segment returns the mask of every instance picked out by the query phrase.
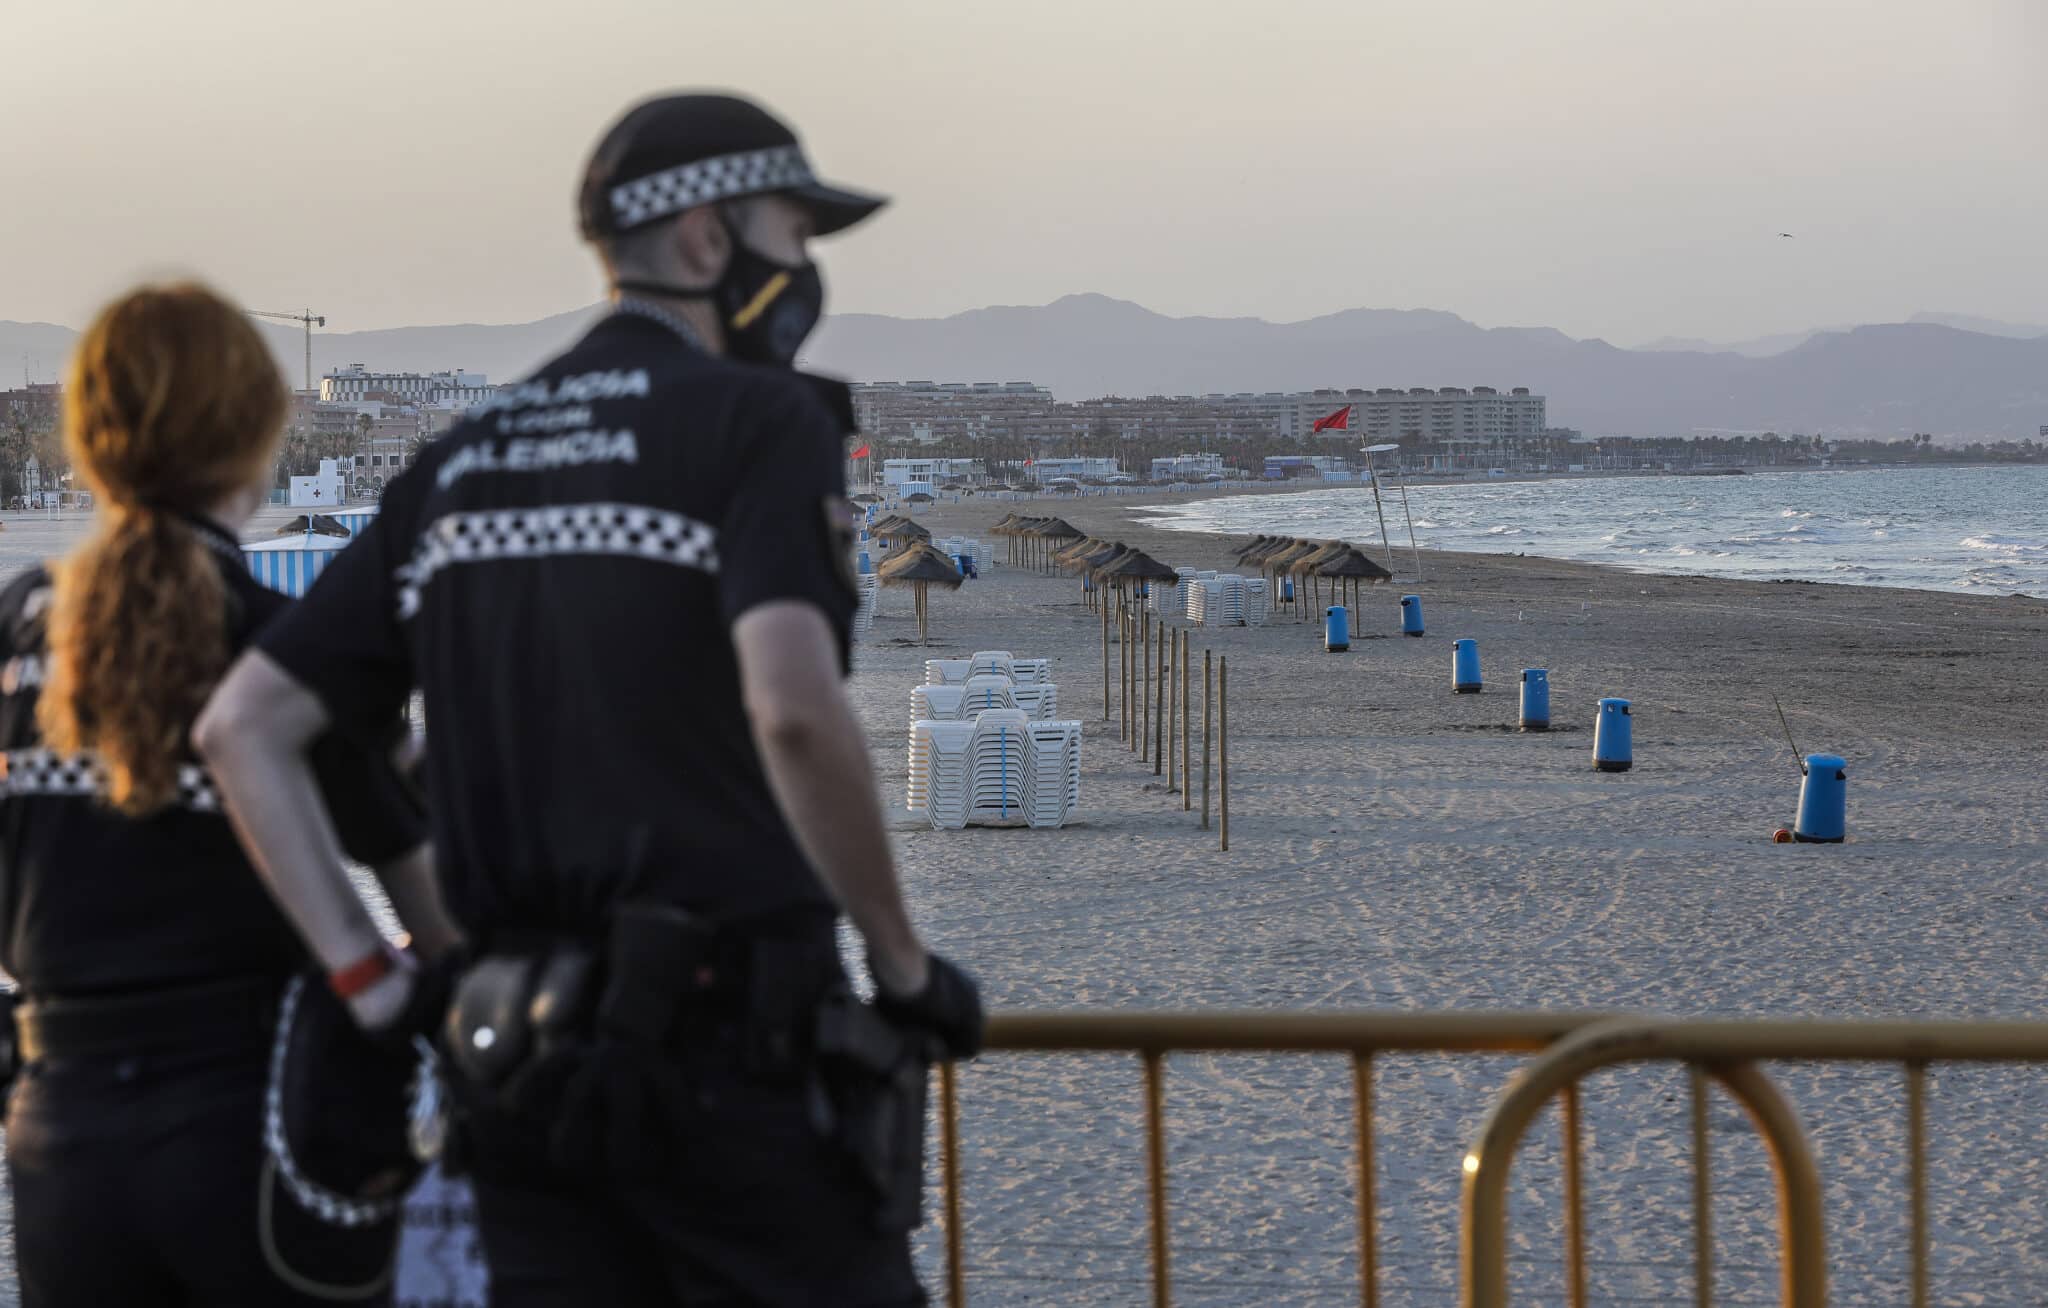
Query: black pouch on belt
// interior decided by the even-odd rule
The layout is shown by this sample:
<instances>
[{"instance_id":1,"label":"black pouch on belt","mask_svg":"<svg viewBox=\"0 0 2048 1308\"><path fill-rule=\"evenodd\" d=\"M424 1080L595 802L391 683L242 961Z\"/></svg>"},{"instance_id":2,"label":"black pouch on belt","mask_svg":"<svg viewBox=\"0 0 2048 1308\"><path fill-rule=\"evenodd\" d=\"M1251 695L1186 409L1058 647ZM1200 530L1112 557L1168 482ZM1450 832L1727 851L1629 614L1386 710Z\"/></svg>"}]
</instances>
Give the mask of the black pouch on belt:
<instances>
[{"instance_id":1,"label":"black pouch on belt","mask_svg":"<svg viewBox=\"0 0 2048 1308\"><path fill-rule=\"evenodd\" d=\"M847 1154L877 1200L871 1221L878 1232L890 1233L910 1230L921 1222L929 1051L923 1039L892 1024L845 987L830 995L818 1009L814 1046L823 1080L824 1099L814 1103L814 1126Z\"/></svg>"},{"instance_id":2,"label":"black pouch on belt","mask_svg":"<svg viewBox=\"0 0 2048 1308\"><path fill-rule=\"evenodd\" d=\"M491 953L478 960L458 979L443 1031L442 1046L450 1072L458 1123L442 1165L452 1173L472 1170L508 1178L528 1174L545 1163L543 1142L557 1115L567 1081L589 1045L597 959L587 947L565 941L526 952Z\"/></svg>"}]
</instances>

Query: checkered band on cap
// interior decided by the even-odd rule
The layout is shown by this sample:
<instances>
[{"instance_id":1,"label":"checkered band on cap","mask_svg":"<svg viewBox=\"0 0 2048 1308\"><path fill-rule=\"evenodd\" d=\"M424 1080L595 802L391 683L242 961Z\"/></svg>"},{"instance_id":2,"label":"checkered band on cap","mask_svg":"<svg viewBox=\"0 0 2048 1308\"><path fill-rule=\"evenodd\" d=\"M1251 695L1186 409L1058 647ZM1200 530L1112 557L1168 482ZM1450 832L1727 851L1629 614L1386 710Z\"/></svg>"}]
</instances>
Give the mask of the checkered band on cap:
<instances>
[{"instance_id":1,"label":"checkered band on cap","mask_svg":"<svg viewBox=\"0 0 2048 1308\"><path fill-rule=\"evenodd\" d=\"M607 555L639 558L716 574L718 565L716 528L674 512L625 503L595 503L453 513L435 520L422 533L411 559L397 570L398 616L407 620L418 613L424 588L440 571L457 564L570 555Z\"/></svg>"},{"instance_id":2,"label":"checkered band on cap","mask_svg":"<svg viewBox=\"0 0 2048 1308\"><path fill-rule=\"evenodd\" d=\"M303 976L293 976L283 994L270 1056L264 1107L264 1143L270 1167L302 1209L331 1226L354 1229L385 1221L397 1215L403 1196L359 1201L332 1191L306 1175L291 1148L284 1121L283 1093L293 1025L306 981ZM431 1075L423 1069L415 1077ZM413 1093L418 1094L419 1085L416 1079Z\"/></svg>"},{"instance_id":3,"label":"checkered band on cap","mask_svg":"<svg viewBox=\"0 0 2048 1308\"><path fill-rule=\"evenodd\" d=\"M798 145L787 145L702 159L655 173L613 187L609 194L615 231L623 231L706 203L811 184L817 179Z\"/></svg>"}]
</instances>

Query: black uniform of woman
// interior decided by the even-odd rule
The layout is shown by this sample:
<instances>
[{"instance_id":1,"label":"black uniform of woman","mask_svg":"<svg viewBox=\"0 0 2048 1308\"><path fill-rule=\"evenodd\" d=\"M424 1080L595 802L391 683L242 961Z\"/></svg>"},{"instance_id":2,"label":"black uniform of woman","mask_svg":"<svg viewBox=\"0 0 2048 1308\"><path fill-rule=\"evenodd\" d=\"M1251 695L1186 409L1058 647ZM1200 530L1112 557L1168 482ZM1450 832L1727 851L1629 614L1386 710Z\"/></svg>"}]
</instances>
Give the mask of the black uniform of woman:
<instances>
[{"instance_id":1,"label":"black uniform of woman","mask_svg":"<svg viewBox=\"0 0 2048 1308\"><path fill-rule=\"evenodd\" d=\"M252 580L234 534L270 485L287 395L260 338L239 311L199 286L139 289L108 307L80 341L64 394L66 452L97 500L93 534L58 564L17 577L0 592L0 748L0 963L20 984L16 1020L23 1062L9 1098L5 1137L23 1307L374 1303L387 1298L396 1222L318 1232L320 1266L345 1270L347 1286L305 1276L276 1247L277 1184L263 1148L264 1090L280 992L308 955L249 864L187 744L191 722L228 663L289 600ZM420 947L441 948L447 931L432 893L422 817L393 772L385 746L323 740L320 774L349 853L375 866Z\"/></svg>"}]
</instances>

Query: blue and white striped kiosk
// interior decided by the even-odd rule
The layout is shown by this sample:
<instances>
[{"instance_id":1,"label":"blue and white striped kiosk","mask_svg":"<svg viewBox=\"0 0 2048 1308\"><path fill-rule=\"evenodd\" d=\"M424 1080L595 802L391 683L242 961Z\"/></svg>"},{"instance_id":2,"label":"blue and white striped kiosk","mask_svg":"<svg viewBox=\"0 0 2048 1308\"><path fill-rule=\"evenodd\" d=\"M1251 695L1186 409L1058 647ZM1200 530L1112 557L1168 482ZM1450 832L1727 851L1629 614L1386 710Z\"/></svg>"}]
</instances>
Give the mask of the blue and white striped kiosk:
<instances>
[{"instance_id":1,"label":"blue and white striped kiosk","mask_svg":"<svg viewBox=\"0 0 2048 1308\"><path fill-rule=\"evenodd\" d=\"M348 539L313 533L243 544L242 549L252 574L259 583L294 597L302 597L317 576L339 551L350 543Z\"/></svg>"},{"instance_id":2,"label":"blue and white striped kiosk","mask_svg":"<svg viewBox=\"0 0 2048 1308\"><path fill-rule=\"evenodd\" d=\"M348 531L351 538L361 534L362 530L374 519L379 510L380 505L373 503L367 505L335 510L327 515L337 521Z\"/></svg>"}]
</instances>

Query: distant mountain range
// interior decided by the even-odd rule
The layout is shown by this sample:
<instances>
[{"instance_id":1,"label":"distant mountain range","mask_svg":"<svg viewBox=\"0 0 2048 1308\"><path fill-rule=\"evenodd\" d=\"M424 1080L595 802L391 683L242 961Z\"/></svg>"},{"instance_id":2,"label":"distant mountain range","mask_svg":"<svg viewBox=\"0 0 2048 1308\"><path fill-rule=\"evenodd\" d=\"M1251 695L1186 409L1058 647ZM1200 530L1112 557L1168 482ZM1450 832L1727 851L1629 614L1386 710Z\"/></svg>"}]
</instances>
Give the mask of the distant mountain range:
<instances>
[{"instance_id":1,"label":"distant mountain range","mask_svg":"<svg viewBox=\"0 0 2048 1308\"><path fill-rule=\"evenodd\" d=\"M1729 343L1716 343L1697 338L1664 337L1633 348L1646 351L1682 351L1735 353L1751 357L1766 357L1790 350L1823 333L1852 331L1856 325L1846 324L1767 336ZM1979 334L2023 338L2048 337L2048 326L2020 324L1962 314L1919 312L1908 319L1908 323L1941 325Z\"/></svg>"},{"instance_id":2,"label":"distant mountain range","mask_svg":"<svg viewBox=\"0 0 2048 1308\"><path fill-rule=\"evenodd\" d=\"M1728 345L1663 340L1633 351L1543 328L1483 328L1443 311L1357 309L1288 324L1252 318L1168 317L1126 301L1084 293L1041 306L990 307L933 320L847 313L828 318L806 352L805 365L860 380L1032 380L1063 398L1387 386L1527 386L1548 397L1550 422L1601 435L1766 431L1889 436L1924 430L1949 439L2033 437L2048 420L2048 329L1926 312L1905 323L1836 328ZM530 323L314 333L314 372L348 362L407 372L463 367L502 380L520 375L574 339L601 310L595 305ZM74 334L62 327L0 321L0 385L15 385L11 365L26 353L38 360L41 376L54 374ZM293 327L262 324L286 375L297 383L303 370L303 337Z\"/></svg>"}]
</instances>

